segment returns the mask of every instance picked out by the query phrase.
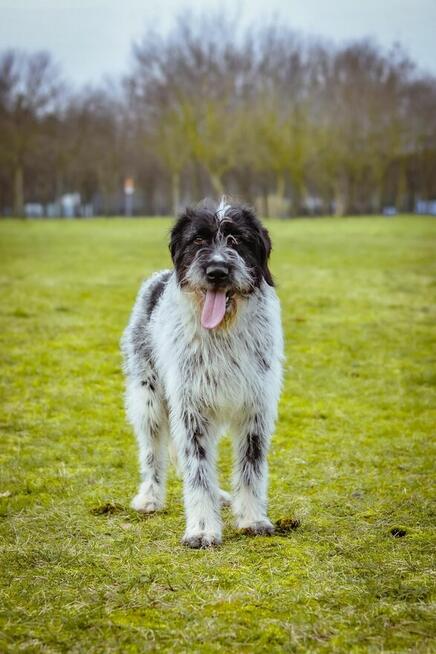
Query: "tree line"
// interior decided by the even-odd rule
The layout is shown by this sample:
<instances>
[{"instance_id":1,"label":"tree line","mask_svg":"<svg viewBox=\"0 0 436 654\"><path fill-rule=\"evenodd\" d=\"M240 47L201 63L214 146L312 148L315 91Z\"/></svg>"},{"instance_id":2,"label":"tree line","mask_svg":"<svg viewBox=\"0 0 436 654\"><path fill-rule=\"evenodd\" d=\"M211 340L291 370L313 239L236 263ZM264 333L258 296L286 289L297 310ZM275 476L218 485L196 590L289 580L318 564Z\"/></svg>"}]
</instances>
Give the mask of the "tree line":
<instances>
[{"instance_id":1,"label":"tree line","mask_svg":"<svg viewBox=\"0 0 436 654\"><path fill-rule=\"evenodd\" d=\"M378 212L391 205L399 211L412 211L417 201L436 199L436 78L420 72L398 45L385 51L367 39L339 46L304 37L279 24L241 31L224 17L207 21L192 18L178 21L174 29L165 36L149 32L134 46L130 72L120 79L72 91L48 52L28 54L10 49L0 54L0 213L23 215L25 203L34 202L47 206L66 193L77 192L94 213L109 215L124 211L123 182L131 177L135 184L133 207L135 214L167 214L205 196L229 193L257 205L263 215L348 214Z\"/></svg>"}]
</instances>

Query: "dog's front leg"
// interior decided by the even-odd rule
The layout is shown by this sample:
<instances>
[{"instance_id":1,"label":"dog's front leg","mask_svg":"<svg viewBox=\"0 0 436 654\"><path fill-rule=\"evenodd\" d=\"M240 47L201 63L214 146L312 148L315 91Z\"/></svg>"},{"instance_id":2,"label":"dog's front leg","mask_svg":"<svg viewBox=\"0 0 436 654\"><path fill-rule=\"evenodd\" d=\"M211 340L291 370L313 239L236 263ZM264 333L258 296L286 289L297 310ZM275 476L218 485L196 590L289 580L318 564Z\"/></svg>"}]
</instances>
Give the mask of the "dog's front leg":
<instances>
[{"instance_id":1,"label":"dog's front leg","mask_svg":"<svg viewBox=\"0 0 436 654\"><path fill-rule=\"evenodd\" d=\"M233 509L236 517L237 527L250 534L272 534L274 529L267 515L267 478L268 474L267 457L270 439L270 432L267 428L265 419L259 414L255 414L236 426L234 437L235 460L233 484L234 488L233 501Z\"/></svg>"},{"instance_id":2,"label":"dog's front leg","mask_svg":"<svg viewBox=\"0 0 436 654\"><path fill-rule=\"evenodd\" d=\"M220 496L216 472L216 439L209 426L207 420L196 412L183 410L173 426L173 433L180 456L182 468L184 487L184 497L186 517L186 529L183 539L183 543L192 548L205 548L217 545L221 542Z\"/></svg>"}]
</instances>

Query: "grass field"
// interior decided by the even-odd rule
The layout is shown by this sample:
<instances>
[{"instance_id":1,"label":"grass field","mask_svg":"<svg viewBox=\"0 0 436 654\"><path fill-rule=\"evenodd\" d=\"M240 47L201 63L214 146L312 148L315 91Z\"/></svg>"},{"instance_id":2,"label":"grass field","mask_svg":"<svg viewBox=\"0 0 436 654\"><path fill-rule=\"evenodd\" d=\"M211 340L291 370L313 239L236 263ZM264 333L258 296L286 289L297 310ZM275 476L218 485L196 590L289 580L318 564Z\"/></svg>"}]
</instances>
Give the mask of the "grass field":
<instances>
[{"instance_id":1,"label":"grass field","mask_svg":"<svg viewBox=\"0 0 436 654\"><path fill-rule=\"evenodd\" d=\"M300 520L300 526L270 538L241 536L233 527L230 511L224 509L224 543L218 550L190 551L179 544L184 524L180 481L171 472L166 512L142 518L128 507L137 483L136 447L124 418L118 342L142 277L168 264L168 220L125 220L0 222L1 340L1 431L0 510L1 550L0 652L427 652L434 651L431 575L434 515L432 500L436 380L435 323L436 221L410 217L269 222L275 246L271 263L282 302L287 354L284 390L270 458L270 514L273 521ZM223 440L219 465L226 489L231 465L229 442Z\"/></svg>"}]
</instances>

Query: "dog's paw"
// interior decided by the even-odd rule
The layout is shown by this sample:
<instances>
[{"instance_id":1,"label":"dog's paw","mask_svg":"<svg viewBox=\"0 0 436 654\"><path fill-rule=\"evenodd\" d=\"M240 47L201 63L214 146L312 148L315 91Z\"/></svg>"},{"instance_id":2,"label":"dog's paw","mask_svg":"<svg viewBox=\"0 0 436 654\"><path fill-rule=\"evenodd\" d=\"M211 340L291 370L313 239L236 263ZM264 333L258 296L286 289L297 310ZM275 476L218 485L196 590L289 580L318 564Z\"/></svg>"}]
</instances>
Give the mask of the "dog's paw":
<instances>
[{"instance_id":1,"label":"dog's paw","mask_svg":"<svg viewBox=\"0 0 436 654\"><path fill-rule=\"evenodd\" d=\"M232 499L230 493L227 492L221 489L219 491L219 497L221 506L231 506Z\"/></svg>"},{"instance_id":2,"label":"dog's paw","mask_svg":"<svg viewBox=\"0 0 436 654\"><path fill-rule=\"evenodd\" d=\"M271 522L267 519L261 519L263 520L256 521L249 524L244 524L238 525L241 530L244 534L251 535L259 535L270 536L274 534L274 527Z\"/></svg>"},{"instance_id":3,"label":"dog's paw","mask_svg":"<svg viewBox=\"0 0 436 654\"><path fill-rule=\"evenodd\" d=\"M221 542L221 538L220 534L213 532L202 532L198 533L185 533L185 534L182 540L182 544L193 549L205 549L212 548L218 546Z\"/></svg>"},{"instance_id":4,"label":"dog's paw","mask_svg":"<svg viewBox=\"0 0 436 654\"><path fill-rule=\"evenodd\" d=\"M139 493L133 498L131 503L131 507L137 511L143 513L153 513L158 511L163 508L163 503L156 498L152 496Z\"/></svg>"}]
</instances>

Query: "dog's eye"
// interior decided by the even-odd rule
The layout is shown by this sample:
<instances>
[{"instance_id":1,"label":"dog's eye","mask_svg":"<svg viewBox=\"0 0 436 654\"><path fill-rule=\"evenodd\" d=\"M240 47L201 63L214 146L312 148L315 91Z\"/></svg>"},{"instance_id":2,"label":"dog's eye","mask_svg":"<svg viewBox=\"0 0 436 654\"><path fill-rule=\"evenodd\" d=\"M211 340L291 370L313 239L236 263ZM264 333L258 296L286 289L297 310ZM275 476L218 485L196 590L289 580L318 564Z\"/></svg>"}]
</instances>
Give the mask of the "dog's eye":
<instances>
[{"instance_id":1,"label":"dog's eye","mask_svg":"<svg viewBox=\"0 0 436 654\"><path fill-rule=\"evenodd\" d=\"M236 246L239 244L239 240L234 236L233 235L229 235L227 238L227 244L232 247L232 246Z\"/></svg>"},{"instance_id":2,"label":"dog's eye","mask_svg":"<svg viewBox=\"0 0 436 654\"><path fill-rule=\"evenodd\" d=\"M194 239L194 244L198 245L202 245L206 244L206 240L203 238L199 236Z\"/></svg>"}]
</instances>

